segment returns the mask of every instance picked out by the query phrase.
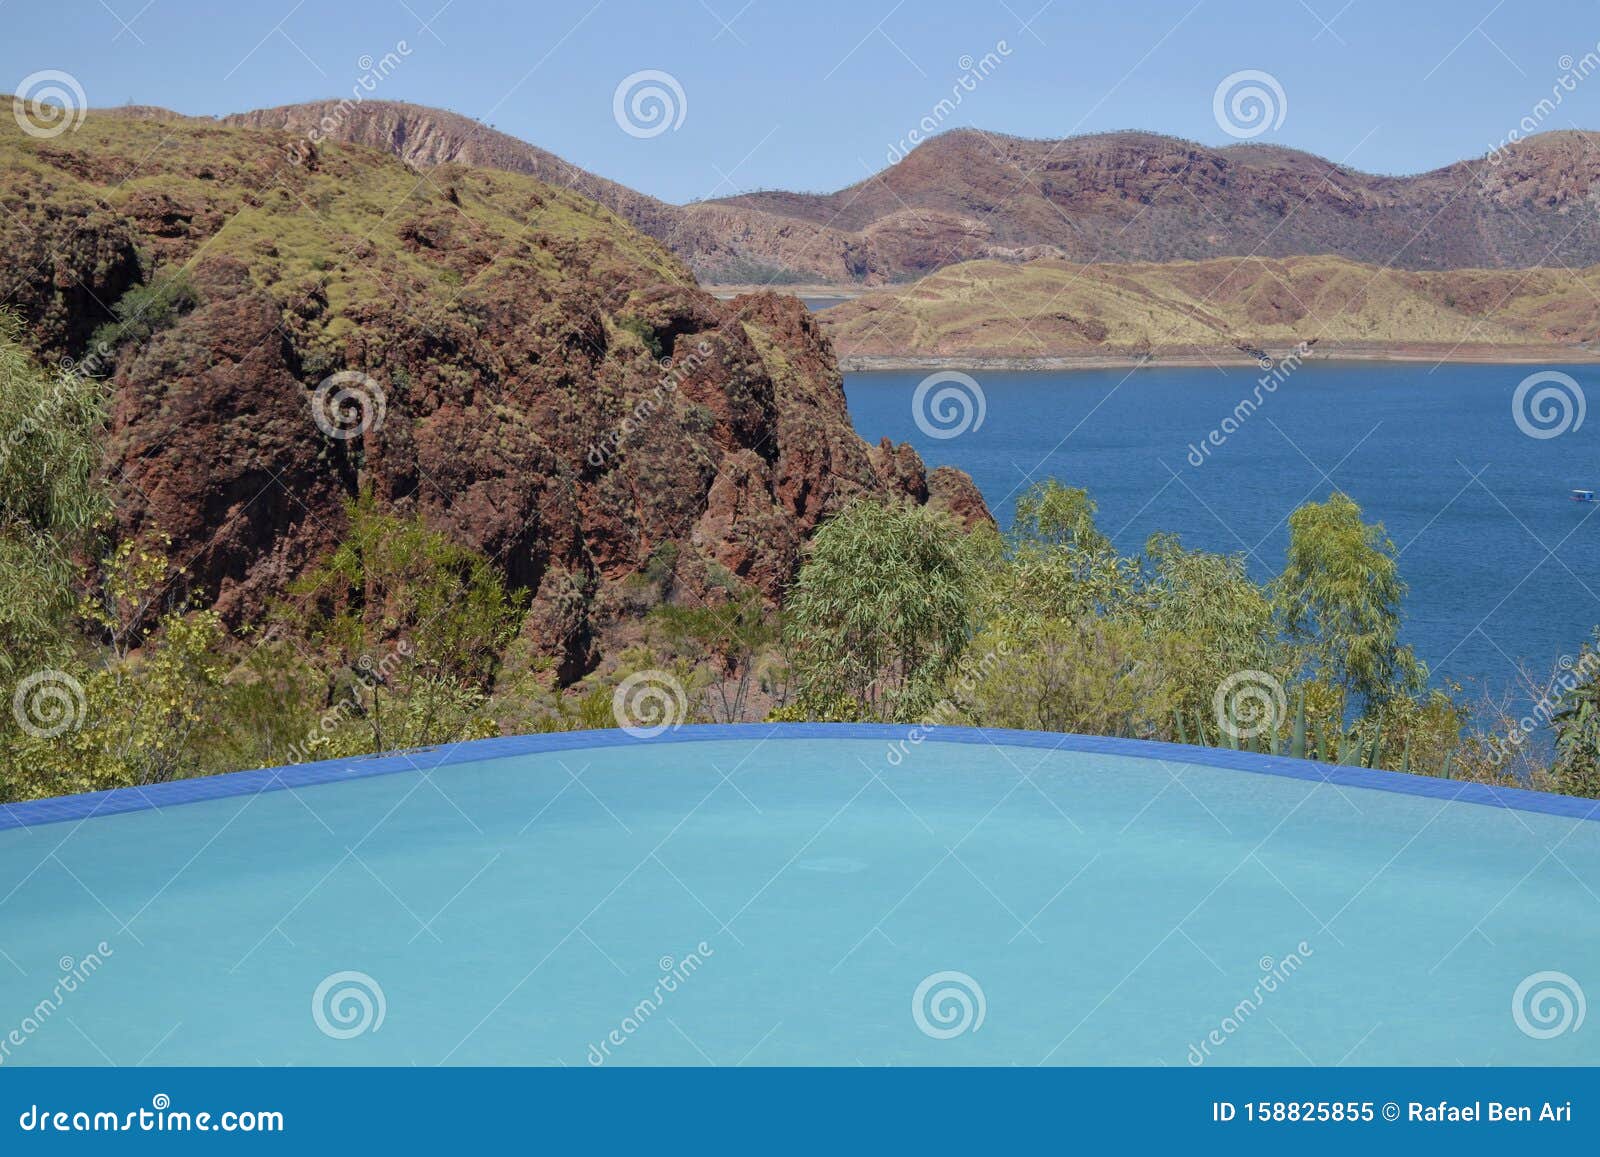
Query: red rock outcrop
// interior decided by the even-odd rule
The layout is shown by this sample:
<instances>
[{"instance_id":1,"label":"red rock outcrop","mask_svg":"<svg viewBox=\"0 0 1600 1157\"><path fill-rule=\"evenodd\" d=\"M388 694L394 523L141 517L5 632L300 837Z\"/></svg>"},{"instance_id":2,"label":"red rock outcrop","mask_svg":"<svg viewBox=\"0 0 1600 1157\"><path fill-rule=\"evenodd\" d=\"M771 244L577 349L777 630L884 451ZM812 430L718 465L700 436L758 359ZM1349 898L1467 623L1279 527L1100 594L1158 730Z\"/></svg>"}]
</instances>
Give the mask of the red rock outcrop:
<instances>
[{"instance_id":1,"label":"red rock outcrop","mask_svg":"<svg viewBox=\"0 0 1600 1157\"><path fill-rule=\"evenodd\" d=\"M690 599L737 577L776 601L795 571L805 537L852 495L928 494L920 460L903 447L893 481L881 475L851 425L830 345L798 300L764 293L722 303L696 288L689 273L661 247L578 194L514 174L443 164L419 175L385 153L340 145L308 147L285 133L145 115L91 118L79 132L47 143L0 130L0 246L28 254L63 247L56 260L8 268L4 287L25 315L41 355L83 357L92 329L113 319L111 305L133 283L186 289L138 310L105 363L115 397L109 439L122 535L167 534L195 589L234 622L256 618L343 535L346 502L362 491L484 553L533 598L522 635L566 678L595 663L625 601L617 592L654 559L671 558L673 587Z\"/></svg>"}]
</instances>

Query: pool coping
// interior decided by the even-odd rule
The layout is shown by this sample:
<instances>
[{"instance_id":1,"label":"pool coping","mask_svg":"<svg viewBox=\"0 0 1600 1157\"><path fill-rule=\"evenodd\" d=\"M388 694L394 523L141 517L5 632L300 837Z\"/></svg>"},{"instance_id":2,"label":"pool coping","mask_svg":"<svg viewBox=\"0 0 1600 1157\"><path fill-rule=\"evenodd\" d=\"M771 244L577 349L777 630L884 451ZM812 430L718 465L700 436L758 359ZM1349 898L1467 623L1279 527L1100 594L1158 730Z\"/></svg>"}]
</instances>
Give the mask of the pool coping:
<instances>
[{"instance_id":1,"label":"pool coping","mask_svg":"<svg viewBox=\"0 0 1600 1157\"><path fill-rule=\"evenodd\" d=\"M526 755L604 747L647 746L664 743L790 739L878 739L905 753L924 742L950 742L1124 756L1254 773L1600 822L1600 800L1276 756L1166 742L1004 729L848 723L683 724L652 737L614 729L545 733L486 739L412 750L229 773L0 805L0 831L30 827L407 772L426 773L451 765Z\"/></svg>"}]
</instances>

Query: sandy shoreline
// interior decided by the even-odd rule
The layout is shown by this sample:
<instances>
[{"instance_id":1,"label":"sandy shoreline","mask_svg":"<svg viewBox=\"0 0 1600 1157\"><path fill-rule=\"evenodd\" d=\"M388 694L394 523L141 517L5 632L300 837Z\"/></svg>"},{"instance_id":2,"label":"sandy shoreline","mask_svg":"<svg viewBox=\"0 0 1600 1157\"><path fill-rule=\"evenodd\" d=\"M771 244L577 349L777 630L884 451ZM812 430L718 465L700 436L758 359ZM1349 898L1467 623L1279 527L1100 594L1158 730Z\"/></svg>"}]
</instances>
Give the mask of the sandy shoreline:
<instances>
[{"instance_id":1,"label":"sandy shoreline","mask_svg":"<svg viewBox=\"0 0 1600 1157\"><path fill-rule=\"evenodd\" d=\"M934 355L839 354L840 371L854 373L935 370L1014 372L1046 372L1091 369L1178 367L1268 366L1235 348L1187 348L1143 356L1088 351L1060 355L1012 357L974 354ZM1580 346L1448 346L1410 345L1361 347L1349 346L1312 351L1303 362L1402 362L1428 364L1562 365L1600 362L1600 348ZM1293 353L1293 347L1267 347L1265 353L1275 362Z\"/></svg>"}]
</instances>

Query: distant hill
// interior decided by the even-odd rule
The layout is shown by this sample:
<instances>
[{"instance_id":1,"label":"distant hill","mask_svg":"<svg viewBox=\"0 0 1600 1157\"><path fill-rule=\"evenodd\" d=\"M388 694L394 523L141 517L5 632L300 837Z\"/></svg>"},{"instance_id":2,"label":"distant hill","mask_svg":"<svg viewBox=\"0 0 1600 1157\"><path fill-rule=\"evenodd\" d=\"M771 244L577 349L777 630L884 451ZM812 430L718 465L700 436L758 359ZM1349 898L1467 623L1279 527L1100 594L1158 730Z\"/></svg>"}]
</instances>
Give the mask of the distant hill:
<instances>
[{"instance_id":1,"label":"distant hill","mask_svg":"<svg viewBox=\"0 0 1600 1157\"><path fill-rule=\"evenodd\" d=\"M1028 140L967 129L953 130L922 144L896 165L835 193L759 192L684 206L673 206L591 174L541 149L454 113L376 100L347 108L334 117L336 139L383 148L418 166L450 162L508 169L571 187L604 204L673 250L703 282L882 284L908 280L943 266L974 259L1022 260L1045 257L1081 262L1161 262L1254 254L1266 257L1328 254L1405 269L1514 268L1600 264L1600 151L1579 132L1546 133L1517 144L1495 163L1478 158L1412 177L1368 175L1298 151L1253 143L1218 149L1151 133L1123 132L1054 140ZM336 108L329 102L256 111L228 119L255 126L304 131Z\"/></svg>"},{"instance_id":2,"label":"distant hill","mask_svg":"<svg viewBox=\"0 0 1600 1157\"><path fill-rule=\"evenodd\" d=\"M1227 354L1313 342L1319 356L1384 352L1507 361L1562 353L1584 357L1600 335L1600 268L1424 272L1387 269L1327 256L1193 262L1078 265L1049 259L1017 264L986 261L958 264L931 274L912 286L868 294L818 314L841 357L1045 357Z\"/></svg>"},{"instance_id":3,"label":"distant hill","mask_svg":"<svg viewBox=\"0 0 1600 1157\"><path fill-rule=\"evenodd\" d=\"M568 187L602 204L677 253L702 281L781 285L803 280L828 283L858 281L870 274L859 240L840 230L785 218L721 201L675 206L588 172L547 151L455 113L397 102L373 101L343 108L331 101L264 109L223 118L228 123L301 134L327 121L329 139L383 149L420 168L449 163L492 168L531 175L552 184Z\"/></svg>"},{"instance_id":4,"label":"distant hill","mask_svg":"<svg viewBox=\"0 0 1600 1157\"><path fill-rule=\"evenodd\" d=\"M1124 132L1053 141L1035 141L959 129L925 142L900 163L842 191L825 195L762 193L733 198L727 203L851 231L871 240L876 261L889 276L908 277L963 259L1054 257L1080 262L1174 261L1249 254L1271 257L1329 254L1410 269L1497 268L1600 263L1600 221L1592 198L1600 178L1600 151L1575 132L1547 133L1517 145L1497 165L1480 159L1409 177L1371 176L1295 150L1252 144L1217 149L1149 133Z\"/></svg>"}]
</instances>

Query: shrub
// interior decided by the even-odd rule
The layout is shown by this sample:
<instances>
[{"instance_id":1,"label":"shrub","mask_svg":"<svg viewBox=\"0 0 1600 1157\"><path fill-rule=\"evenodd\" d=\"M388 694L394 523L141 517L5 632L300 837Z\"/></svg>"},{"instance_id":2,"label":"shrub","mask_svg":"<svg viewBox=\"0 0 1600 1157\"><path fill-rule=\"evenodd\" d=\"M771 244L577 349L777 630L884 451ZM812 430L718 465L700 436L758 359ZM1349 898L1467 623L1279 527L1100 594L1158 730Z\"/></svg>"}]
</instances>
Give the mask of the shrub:
<instances>
[{"instance_id":1,"label":"shrub","mask_svg":"<svg viewBox=\"0 0 1600 1157\"><path fill-rule=\"evenodd\" d=\"M129 288L112 308L113 318L96 329L89 342L92 349L114 349L125 341L143 342L172 322L178 315L191 309L199 303L199 295L187 273L180 269L172 274Z\"/></svg>"},{"instance_id":2,"label":"shrub","mask_svg":"<svg viewBox=\"0 0 1600 1157\"><path fill-rule=\"evenodd\" d=\"M842 699L853 700L861 719L912 720L936 698L938 689L967 643L976 575L959 529L945 518L922 507L878 504L858 499L817 531L788 601L785 640L796 685L796 704L802 709L830 709Z\"/></svg>"}]
</instances>

